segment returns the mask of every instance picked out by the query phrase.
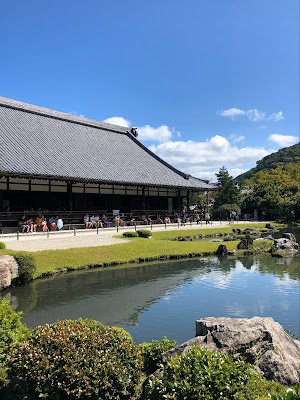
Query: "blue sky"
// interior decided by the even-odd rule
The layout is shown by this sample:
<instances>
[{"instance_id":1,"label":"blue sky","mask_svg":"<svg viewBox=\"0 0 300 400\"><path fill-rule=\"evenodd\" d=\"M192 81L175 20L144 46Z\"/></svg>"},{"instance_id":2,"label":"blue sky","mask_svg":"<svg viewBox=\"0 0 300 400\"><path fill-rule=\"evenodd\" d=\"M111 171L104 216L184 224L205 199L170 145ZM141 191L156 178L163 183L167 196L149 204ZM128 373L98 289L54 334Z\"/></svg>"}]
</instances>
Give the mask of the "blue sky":
<instances>
[{"instance_id":1,"label":"blue sky","mask_svg":"<svg viewBox=\"0 0 300 400\"><path fill-rule=\"evenodd\" d=\"M254 166L256 161L280 148L299 142L299 0L153 0L149 1L133 0L90 0L17 1L1 0L0 16L1 36L0 95L38 105L103 121L138 127L140 140L163 159L179 169L198 177L215 181L215 173L224 165L234 177Z\"/></svg>"}]
</instances>

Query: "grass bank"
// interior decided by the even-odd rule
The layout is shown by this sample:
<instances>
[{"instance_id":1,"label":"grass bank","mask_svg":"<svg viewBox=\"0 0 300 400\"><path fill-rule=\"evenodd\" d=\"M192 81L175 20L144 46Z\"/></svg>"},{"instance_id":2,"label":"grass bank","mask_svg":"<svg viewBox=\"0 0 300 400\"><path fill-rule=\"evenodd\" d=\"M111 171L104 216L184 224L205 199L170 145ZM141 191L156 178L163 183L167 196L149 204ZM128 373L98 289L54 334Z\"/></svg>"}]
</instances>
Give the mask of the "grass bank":
<instances>
[{"instance_id":1,"label":"grass bank","mask_svg":"<svg viewBox=\"0 0 300 400\"><path fill-rule=\"evenodd\" d=\"M35 274L35 278L48 274L52 274L62 270L72 270L121 264L124 263L150 261L160 259L191 257L214 254L219 246L222 242L215 242L202 240L188 241L175 241L175 238L200 235L211 236L209 235L223 234L217 239L224 240L224 235L232 233L232 229L237 228L245 229L247 225L240 225L236 224L229 227L209 228L211 229L199 228L195 229L153 232L153 239L137 238L126 239L123 244L118 244L106 246L77 248L62 250L53 250L41 251L32 253L37 267ZM223 242L229 251L236 250L239 240ZM264 222L256 225L248 225L253 229L263 229L265 225ZM13 255L14 251L1 250L0 254L9 254Z\"/></svg>"}]
</instances>

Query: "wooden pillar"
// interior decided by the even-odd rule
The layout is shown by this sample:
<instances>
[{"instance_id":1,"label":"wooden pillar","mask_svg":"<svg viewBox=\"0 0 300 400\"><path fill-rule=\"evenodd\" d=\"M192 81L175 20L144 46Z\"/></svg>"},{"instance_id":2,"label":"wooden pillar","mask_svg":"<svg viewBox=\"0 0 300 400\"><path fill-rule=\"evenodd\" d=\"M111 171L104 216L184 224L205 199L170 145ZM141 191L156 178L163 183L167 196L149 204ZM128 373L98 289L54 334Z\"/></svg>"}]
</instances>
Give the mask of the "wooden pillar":
<instances>
[{"instance_id":1,"label":"wooden pillar","mask_svg":"<svg viewBox=\"0 0 300 400\"><path fill-rule=\"evenodd\" d=\"M72 188L72 184L71 182L67 182L67 195L68 207L70 211L73 211L73 205Z\"/></svg>"},{"instance_id":2,"label":"wooden pillar","mask_svg":"<svg viewBox=\"0 0 300 400\"><path fill-rule=\"evenodd\" d=\"M146 188L142 187L142 210L145 211L145 189Z\"/></svg>"},{"instance_id":3,"label":"wooden pillar","mask_svg":"<svg viewBox=\"0 0 300 400\"><path fill-rule=\"evenodd\" d=\"M190 204L190 191L187 191L187 210L189 210Z\"/></svg>"}]
</instances>

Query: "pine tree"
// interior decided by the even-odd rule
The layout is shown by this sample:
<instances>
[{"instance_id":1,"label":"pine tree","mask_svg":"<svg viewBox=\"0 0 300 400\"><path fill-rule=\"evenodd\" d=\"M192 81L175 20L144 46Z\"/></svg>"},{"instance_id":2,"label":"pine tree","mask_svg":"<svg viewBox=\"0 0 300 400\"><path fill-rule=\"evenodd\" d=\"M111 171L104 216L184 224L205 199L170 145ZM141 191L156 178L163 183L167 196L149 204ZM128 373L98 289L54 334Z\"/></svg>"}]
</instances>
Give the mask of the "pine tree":
<instances>
[{"instance_id":1,"label":"pine tree","mask_svg":"<svg viewBox=\"0 0 300 400\"><path fill-rule=\"evenodd\" d=\"M218 184L218 192L215 198L215 209L222 205L229 204L239 204L239 189L236 184L233 178L229 175L228 171L224 165L216 175Z\"/></svg>"}]
</instances>

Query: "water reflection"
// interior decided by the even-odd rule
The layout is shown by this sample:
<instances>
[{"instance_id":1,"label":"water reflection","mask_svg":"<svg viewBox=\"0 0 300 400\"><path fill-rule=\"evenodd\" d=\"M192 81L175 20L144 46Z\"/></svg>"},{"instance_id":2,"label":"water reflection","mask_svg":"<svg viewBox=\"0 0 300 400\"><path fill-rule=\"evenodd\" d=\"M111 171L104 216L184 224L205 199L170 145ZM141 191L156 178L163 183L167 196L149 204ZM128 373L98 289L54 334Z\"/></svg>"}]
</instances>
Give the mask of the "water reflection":
<instances>
[{"instance_id":1,"label":"water reflection","mask_svg":"<svg viewBox=\"0 0 300 400\"><path fill-rule=\"evenodd\" d=\"M270 316L300 337L299 310L300 280L299 257L284 263L280 260L266 255L261 257L248 256L244 257L211 257L180 261L165 262L119 268L75 272L41 280L37 280L26 286L5 291L2 295L8 296L15 310L24 311L23 321L31 327L56 321L57 319L90 318L110 324L121 326L128 330L137 342L161 338L164 335L182 342L194 336L194 323L196 319L207 316L249 317L256 316Z\"/></svg>"}]
</instances>

